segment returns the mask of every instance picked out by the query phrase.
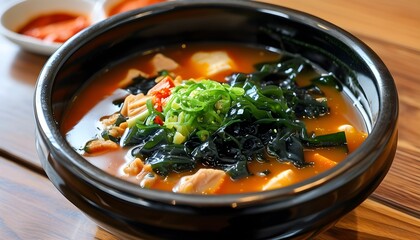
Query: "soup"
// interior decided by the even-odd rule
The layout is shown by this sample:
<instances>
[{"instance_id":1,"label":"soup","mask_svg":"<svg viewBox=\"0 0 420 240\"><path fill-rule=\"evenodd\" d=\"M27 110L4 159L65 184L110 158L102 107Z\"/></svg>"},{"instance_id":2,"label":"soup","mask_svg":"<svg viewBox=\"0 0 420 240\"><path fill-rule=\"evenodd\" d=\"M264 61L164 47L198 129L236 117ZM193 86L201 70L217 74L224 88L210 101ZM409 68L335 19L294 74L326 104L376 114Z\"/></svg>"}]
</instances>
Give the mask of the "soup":
<instances>
[{"instance_id":1,"label":"soup","mask_svg":"<svg viewBox=\"0 0 420 240\"><path fill-rule=\"evenodd\" d=\"M339 80L302 57L263 48L227 43L190 43L146 52L101 72L76 96L67 110L62 127L62 131L71 145L91 163L107 172L145 188L183 193L208 194L227 194L269 190L288 186L314 176L333 167L359 146L367 136L363 119L349 96L345 94Z\"/></svg>"}]
</instances>

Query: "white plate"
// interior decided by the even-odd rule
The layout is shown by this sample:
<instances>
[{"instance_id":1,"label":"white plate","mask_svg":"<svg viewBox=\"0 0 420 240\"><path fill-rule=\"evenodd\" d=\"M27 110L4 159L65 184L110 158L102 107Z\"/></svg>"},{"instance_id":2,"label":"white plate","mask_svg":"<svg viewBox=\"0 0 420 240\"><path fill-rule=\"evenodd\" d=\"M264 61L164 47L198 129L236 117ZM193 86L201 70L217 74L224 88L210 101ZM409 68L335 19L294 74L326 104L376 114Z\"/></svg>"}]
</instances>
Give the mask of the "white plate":
<instances>
[{"instance_id":1,"label":"white plate","mask_svg":"<svg viewBox=\"0 0 420 240\"><path fill-rule=\"evenodd\" d=\"M74 13L84 15L89 17L92 24L93 24L105 18L100 1L84 0L17 0L19 1L14 1L0 9L0 31L6 38L20 46L24 49L38 54L49 55L56 51L62 44L48 42L35 38L17 33L16 31L30 20L33 18L42 14L58 12Z\"/></svg>"}]
</instances>

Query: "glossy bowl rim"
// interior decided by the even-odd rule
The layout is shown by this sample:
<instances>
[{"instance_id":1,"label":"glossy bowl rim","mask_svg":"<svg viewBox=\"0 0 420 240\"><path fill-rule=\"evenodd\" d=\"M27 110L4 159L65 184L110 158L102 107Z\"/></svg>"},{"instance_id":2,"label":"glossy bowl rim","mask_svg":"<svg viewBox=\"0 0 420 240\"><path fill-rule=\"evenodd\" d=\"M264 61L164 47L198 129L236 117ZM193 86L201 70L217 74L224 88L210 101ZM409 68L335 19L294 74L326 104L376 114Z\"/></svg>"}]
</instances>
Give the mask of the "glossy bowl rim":
<instances>
[{"instance_id":1,"label":"glossy bowl rim","mask_svg":"<svg viewBox=\"0 0 420 240\"><path fill-rule=\"evenodd\" d=\"M209 206L230 206L234 203L242 206L259 202L285 199L292 196L296 197L322 185L326 186L311 194L321 195L325 192L333 190L336 184L344 184L347 177L357 176L376 160L368 158L368 154L374 154L375 149L385 145L390 139L398 117L398 98L394 81L388 70L382 61L368 46L348 32L333 24L317 17L295 10L265 3L246 1L225 1L221 0L209 1L181 1L167 2L121 14L98 23L73 37L72 41L68 41L51 56L40 73L37 83L34 98L35 118L40 135L51 149L51 154L55 155L65 167L88 182L113 195L141 204L140 199L146 199L168 204L181 204L198 207ZM58 129L52 115L52 109L49 105L51 89L53 84L46 80L53 79L56 72L71 54L82 44L89 41L106 29L127 21L186 6L192 6L201 7L214 5L250 9L293 19L302 24L311 26L342 41L347 45L352 44L355 52L365 61L378 84L379 108L376 123L365 142L345 159L335 167L306 180L288 187L267 191L238 194L216 195L191 195L145 189L141 188L134 184L110 175L89 163L81 156L72 149ZM388 129L387 133L382 129ZM65 162L60 159L67 159Z\"/></svg>"}]
</instances>

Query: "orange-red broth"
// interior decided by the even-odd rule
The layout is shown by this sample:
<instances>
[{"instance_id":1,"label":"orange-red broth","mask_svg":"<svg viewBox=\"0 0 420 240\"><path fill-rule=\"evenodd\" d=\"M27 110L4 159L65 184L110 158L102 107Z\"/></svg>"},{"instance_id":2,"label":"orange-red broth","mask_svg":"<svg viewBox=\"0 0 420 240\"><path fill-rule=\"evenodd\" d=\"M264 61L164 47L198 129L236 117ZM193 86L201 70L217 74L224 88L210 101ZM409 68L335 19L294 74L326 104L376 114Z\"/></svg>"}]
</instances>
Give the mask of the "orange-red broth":
<instances>
[{"instance_id":1,"label":"orange-red broth","mask_svg":"<svg viewBox=\"0 0 420 240\"><path fill-rule=\"evenodd\" d=\"M99 119L119 110L116 106L111 103L114 99L120 99L127 94L120 90L116 90L119 82L126 77L128 69L135 68L147 73L151 73L152 69L150 61L154 54L147 54L129 60L100 74L77 95L67 112L62 125L62 130L70 144L82 154L84 144L98 134ZM164 49L163 54L177 61L181 67L173 71L185 79L202 77L200 71L193 68L190 59L191 55L198 51L210 51L221 50L226 51L238 68L233 71L227 71L212 77L213 80L223 81L225 76L235 72L253 72L255 63L275 60L279 58L279 53L268 51L264 49L230 44L208 44L182 45ZM268 182L270 178L287 169L293 169L298 172L297 182L310 178L332 167L318 162L314 157L315 152L321 154L337 163L343 160L348 154L342 149L318 149L305 151L305 161L314 161L314 166L298 169L288 163L281 163L271 158L267 163L258 163L254 161L249 164L249 170L253 173L261 172L269 168L271 173L265 177L255 175L242 179L234 181L230 179L225 180L216 194L251 192L260 191L263 185ZM363 142L367 135L362 117L346 95L331 88L321 87L328 99L328 103L331 111L329 115L316 119L303 119L307 127L308 132L312 131L319 135L337 132L339 127L343 125L352 125L356 131L346 134L348 145L349 153L353 151ZM132 159L128 159L127 148L95 156L83 155L89 162L107 172L126 180L138 183L139 181L134 177L124 174L123 169ZM192 175L192 171L180 174L173 174L161 179L153 185L154 189L171 191L181 176ZM296 80L304 86L312 76L305 76Z\"/></svg>"}]
</instances>

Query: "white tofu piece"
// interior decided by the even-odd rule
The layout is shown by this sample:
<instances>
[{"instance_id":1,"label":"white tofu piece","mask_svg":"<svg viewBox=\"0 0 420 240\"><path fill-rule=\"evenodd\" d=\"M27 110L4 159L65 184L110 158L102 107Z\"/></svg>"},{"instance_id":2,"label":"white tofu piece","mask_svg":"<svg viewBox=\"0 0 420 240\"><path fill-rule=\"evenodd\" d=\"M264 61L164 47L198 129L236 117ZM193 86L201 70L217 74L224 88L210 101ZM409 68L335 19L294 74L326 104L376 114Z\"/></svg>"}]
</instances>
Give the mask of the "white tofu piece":
<instances>
[{"instance_id":1,"label":"white tofu piece","mask_svg":"<svg viewBox=\"0 0 420 240\"><path fill-rule=\"evenodd\" d=\"M202 69L203 74L206 76L211 76L224 71L231 70L235 68L233 60L229 57L227 53L223 51L215 51L211 52L198 52L194 54L191 58L194 64L198 65L198 67Z\"/></svg>"},{"instance_id":2,"label":"white tofu piece","mask_svg":"<svg viewBox=\"0 0 420 240\"><path fill-rule=\"evenodd\" d=\"M287 186L292 184L293 183L296 176L296 174L293 170L289 169L284 171L283 171L272 178L264 185L262 189L262 191L275 189Z\"/></svg>"},{"instance_id":3,"label":"white tofu piece","mask_svg":"<svg viewBox=\"0 0 420 240\"><path fill-rule=\"evenodd\" d=\"M177 62L170 58L160 53L158 53L152 58L151 63L153 65L154 73L156 73L163 70L167 70L170 71L175 69L178 68L179 64Z\"/></svg>"},{"instance_id":4,"label":"white tofu piece","mask_svg":"<svg viewBox=\"0 0 420 240\"><path fill-rule=\"evenodd\" d=\"M225 172L221 170L209 169L200 169L194 174L187 176L182 177L177 184L173 189L174 192L183 193L208 194L211 194L218 190L223 182L226 176L227 176Z\"/></svg>"}]
</instances>

